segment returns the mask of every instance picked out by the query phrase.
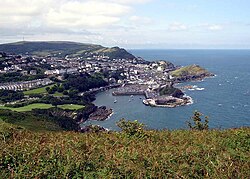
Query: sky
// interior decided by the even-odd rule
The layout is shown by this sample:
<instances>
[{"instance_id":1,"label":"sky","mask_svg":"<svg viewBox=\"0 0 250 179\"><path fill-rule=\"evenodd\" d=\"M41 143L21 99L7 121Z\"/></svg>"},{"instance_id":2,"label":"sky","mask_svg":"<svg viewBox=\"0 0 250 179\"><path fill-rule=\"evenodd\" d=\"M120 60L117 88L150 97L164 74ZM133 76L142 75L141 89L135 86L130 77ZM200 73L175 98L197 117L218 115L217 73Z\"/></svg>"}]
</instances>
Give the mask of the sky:
<instances>
[{"instance_id":1,"label":"sky","mask_svg":"<svg viewBox=\"0 0 250 179\"><path fill-rule=\"evenodd\" d=\"M131 49L135 48L162 49L250 49L250 0L1 0L0 21L0 43L6 43L25 40L26 41L71 41L100 44L106 46L118 46Z\"/></svg>"}]
</instances>

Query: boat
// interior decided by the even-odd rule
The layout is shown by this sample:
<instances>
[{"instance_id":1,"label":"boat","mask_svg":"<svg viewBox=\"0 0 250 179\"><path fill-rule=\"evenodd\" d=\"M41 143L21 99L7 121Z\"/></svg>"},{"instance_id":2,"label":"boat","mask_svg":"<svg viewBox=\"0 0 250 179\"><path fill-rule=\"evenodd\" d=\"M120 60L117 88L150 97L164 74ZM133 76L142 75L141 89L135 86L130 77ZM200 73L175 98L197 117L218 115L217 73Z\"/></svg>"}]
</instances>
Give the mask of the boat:
<instances>
[{"instance_id":1,"label":"boat","mask_svg":"<svg viewBox=\"0 0 250 179\"><path fill-rule=\"evenodd\" d=\"M117 103L117 100L115 98L114 103Z\"/></svg>"}]
</instances>

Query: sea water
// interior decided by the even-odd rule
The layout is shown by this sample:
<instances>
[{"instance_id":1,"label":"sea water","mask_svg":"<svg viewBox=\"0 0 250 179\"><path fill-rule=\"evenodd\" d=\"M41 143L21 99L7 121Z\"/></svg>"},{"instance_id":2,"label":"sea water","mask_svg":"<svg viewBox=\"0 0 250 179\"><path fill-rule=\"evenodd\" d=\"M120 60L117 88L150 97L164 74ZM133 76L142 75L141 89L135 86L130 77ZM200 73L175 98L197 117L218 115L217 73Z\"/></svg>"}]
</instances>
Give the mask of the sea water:
<instances>
[{"instance_id":1,"label":"sea water","mask_svg":"<svg viewBox=\"0 0 250 179\"><path fill-rule=\"evenodd\" d=\"M130 120L137 120L143 123L150 129L182 129L187 128L186 122L189 121L194 111L197 110L209 117L209 124L210 128L232 128L246 126L250 127L250 50L129 50L133 55L141 57L148 61L159 60L164 60L172 62L176 65L180 65L183 66L193 64L197 64L205 68L216 75L214 78L207 78L200 82L188 82L180 85L196 85L195 90L185 90L185 94L192 97L193 101L191 105L174 108L161 108L145 106L141 101L145 98L142 96L133 96L132 98L129 96L112 96L112 90L107 91L97 94L96 99L94 103L99 106L104 105L114 110L114 114L110 118L105 121L89 121L82 125L97 124L112 130L117 130L116 122L123 118ZM113 100L117 100L116 104Z\"/></svg>"}]
</instances>

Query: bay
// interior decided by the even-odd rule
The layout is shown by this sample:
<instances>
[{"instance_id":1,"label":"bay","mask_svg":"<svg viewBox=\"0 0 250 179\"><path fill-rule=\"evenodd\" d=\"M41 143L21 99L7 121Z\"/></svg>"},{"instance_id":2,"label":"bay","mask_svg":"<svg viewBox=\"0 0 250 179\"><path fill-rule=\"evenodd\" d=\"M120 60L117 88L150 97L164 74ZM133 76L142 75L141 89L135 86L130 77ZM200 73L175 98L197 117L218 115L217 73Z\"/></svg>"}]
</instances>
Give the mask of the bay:
<instances>
[{"instance_id":1,"label":"bay","mask_svg":"<svg viewBox=\"0 0 250 179\"><path fill-rule=\"evenodd\" d=\"M97 124L112 130L117 130L116 122L123 118L130 120L137 120L143 123L150 129L180 129L187 128L186 121L189 120L195 110L197 110L209 117L209 124L210 128L230 128L246 126L250 126L250 50L128 50L133 54L150 61L157 60L164 60L172 62L176 65L180 65L183 66L193 64L197 64L207 69L217 76L213 78L208 78L201 82L188 82L181 85L196 85L200 88L204 88L204 90L198 91L185 91L185 93L193 98L194 103L190 105L174 108L163 108L149 107L142 104L142 100L143 96L134 96L132 100L131 97L127 96L116 97L112 96L112 90L107 91L97 94L96 99L94 103L99 106L106 106L113 109L114 113L110 118L105 121L88 121L82 125ZM113 103L116 98L117 103Z\"/></svg>"}]
</instances>

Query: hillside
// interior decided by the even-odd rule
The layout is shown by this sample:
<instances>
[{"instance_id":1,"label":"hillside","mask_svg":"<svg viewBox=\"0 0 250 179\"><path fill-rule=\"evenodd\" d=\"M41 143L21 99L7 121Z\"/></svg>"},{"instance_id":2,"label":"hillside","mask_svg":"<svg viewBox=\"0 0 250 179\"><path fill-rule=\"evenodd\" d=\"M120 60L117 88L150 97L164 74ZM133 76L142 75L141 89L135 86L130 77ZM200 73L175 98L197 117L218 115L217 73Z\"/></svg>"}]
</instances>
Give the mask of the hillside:
<instances>
[{"instance_id":1,"label":"hillside","mask_svg":"<svg viewBox=\"0 0 250 179\"><path fill-rule=\"evenodd\" d=\"M22 41L24 42L20 42L5 44L0 44L0 52L2 51L4 52L18 54L26 54L42 56L53 55L53 56L64 57L67 55L73 56L77 56L88 57L90 52L91 53L109 56L111 59L116 58L132 59L136 57L129 53L124 49L117 47L110 48L104 47L100 45L71 42L58 41L40 42L34 42Z\"/></svg>"},{"instance_id":2,"label":"hillside","mask_svg":"<svg viewBox=\"0 0 250 179\"><path fill-rule=\"evenodd\" d=\"M85 133L65 132L34 132L28 131L14 125L7 124L0 121L0 178L49 178L53 177L62 178L247 178L250 174L250 128L220 130L198 131L181 130L171 131L166 130L160 131L143 131L143 137L135 136L129 136L122 132Z\"/></svg>"},{"instance_id":3,"label":"hillside","mask_svg":"<svg viewBox=\"0 0 250 179\"><path fill-rule=\"evenodd\" d=\"M171 75L177 79L181 81L185 81L192 80L201 79L205 77L213 76L213 74L209 72L205 69L201 67L198 65L191 65L183 67L182 67L171 72Z\"/></svg>"}]
</instances>

